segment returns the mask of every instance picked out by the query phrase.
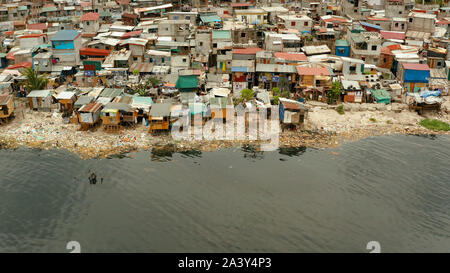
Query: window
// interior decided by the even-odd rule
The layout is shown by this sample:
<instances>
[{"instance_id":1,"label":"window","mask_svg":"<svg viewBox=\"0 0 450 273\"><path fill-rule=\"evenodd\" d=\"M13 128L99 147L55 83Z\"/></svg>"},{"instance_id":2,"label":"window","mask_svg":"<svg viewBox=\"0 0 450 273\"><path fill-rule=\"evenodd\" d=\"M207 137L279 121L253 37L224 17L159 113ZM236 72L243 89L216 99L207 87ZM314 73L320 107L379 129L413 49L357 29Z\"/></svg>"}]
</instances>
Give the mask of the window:
<instances>
[{"instance_id":1,"label":"window","mask_svg":"<svg viewBox=\"0 0 450 273\"><path fill-rule=\"evenodd\" d=\"M186 63L187 61L187 59L185 58L183 58L183 63Z\"/></svg>"},{"instance_id":2,"label":"window","mask_svg":"<svg viewBox=\"0 0 450 273\"><path fill-rule=\"evenodd\" d=\"M402 31L403 30L405 26L402 22L401 27Z\"/></svg>"},{"instance_id":3,"label":"window","mask_svg":"<svg viewBox=\"0 0 450 273\"><path fill-rule=\"evenodd\" d=\"M402 11L399 11L399 14L402 14Z\"/></svg>"},{"instance_id":4,"label":"window","mask_svg":"<svg viewBox=\"0 0 450 273\"><path fill-rule=\"evenodd\" d=\"M338 52L342 54L345 53L345 49L340 48L339 50L338 48Z\"/></svg>"},{"instance_id":5,"label":"window","mask_svg":"<svg viewBox=\"0 0 450 273\"><path fill-rule=\"evenodd\" d=\"M245 38L246 37L246 33L244 32L241 33L241 38Z\"/></svg>"},{"instance_id":6,"label":"window","mask_svg":"<svg viewBox=\"0 0 450 273\"><path fill-rule=\"evenodd\" d=\"M304 22L304 26L309 26L309 22Z\"/></svg>"},{"instance_id":7,"label":"window","mask_svg":"<svg viewBox=\"0 0 450 273\"><path fill-rule=\"evenodd\" d=\"M296 24L296 22L291 22L291 26L295 26Z\"/></svg>"},{"instance_id":8,"label":"window","mask_svg":"<svg viewBox=\"0 0 450 273\"><path fill-rule=\"evenodd\" d=\"M349 71L352 72L356 72L356 65L353 65L349 67Z\"/></svg>"},{"instance_id":9,"label":"window","mask_svg":"<svg viewBox=\"0 0 450 273\"><path fill-rule=\"evenodd\" d=\"M386 63L387 61L387 59L385 58L383 58L383 62Z\"/></svg>"},{"instance_id":10,"label":"window","mask_svg":"<svg viewBox=\"0 0 450 273\"><path fill-rule=\"evenodd\" d=\"M203 42L199 42L199 46L203 46Z\"/></svg>"},{"instance_id":11,"label":"window","mask_svg":"<svg viewBox=\"0 0 450 273\"><path fill-rule=\"evenodd\" d=\"M90 24L89 20L88 22L87 20L86 25L89 26Z\"/></svg>"},{"instance_id":12,"label":"window","mask_svg":"<svg viewBox=\"0 0 450 273\"><path fill-rule=\"evenodd\" d=\"M165 58L161 58L161 62L164 63L165 63Z\"/></svg>"},{"instance_id":13,"label":"window","mask_svg":"<svg viewBox=\"0 0 450 273\"><path fill-rule=\"evenodd\" d=\"M398 27L400 25L397 23L395 23L395 27Z\"/></svg>"},{"instance_id":14,"label":"window","mask_svg":"<svg viewBox=\"0 0 450 273\"><path fill-rule=\"evenodd\" d=\"M412 23L413 22L413 18L409 18L409 22Z\"/></svg>"},{"instance_id":15,"label":"window","mask_svg":"<svg viewBox=\"0 0 450 273\"><path fill-rule=\"evenodd\" d=\"M377 46L375 45L371 47L372 49L372 51L376 51L377 50Z\"/></svg>"},{"instance_id":16,"label":"window","mask_svg":"<svg viewBox=\"0 0 450 273\"><path fill-rule=\"evenodd\" d=\"M190 16L185 16L185 20L190 20Z\"/></svg>"},{"instance_id":17,"label":"window","mask_svg":"<svg viewBox=\"0 0 450 273\"><path fill-rule=\"evenodd\" d=\"M178 16L174 16L173 18L174 20L178 20L180 18Z\"/></svg>"},{"instance_id":18,"label":"window","mask_svg":"<svg viewBox=\"0 0 450 273\"><path fill-rule=\"evenodd\" d=\"M217 47L217 43L213 43L213 48L216 48Z\"/></svg>"}]
</instances>

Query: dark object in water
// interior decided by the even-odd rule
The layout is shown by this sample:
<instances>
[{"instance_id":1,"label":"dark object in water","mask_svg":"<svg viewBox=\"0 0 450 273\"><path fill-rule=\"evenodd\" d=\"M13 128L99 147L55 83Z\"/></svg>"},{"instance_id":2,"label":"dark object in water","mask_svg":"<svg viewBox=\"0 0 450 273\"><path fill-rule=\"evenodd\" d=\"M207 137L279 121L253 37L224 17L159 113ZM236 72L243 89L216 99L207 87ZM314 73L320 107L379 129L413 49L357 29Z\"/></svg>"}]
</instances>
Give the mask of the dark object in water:
<instances>
[{"instance_id":1,"label":"dark object in water","mask_svg":"<svg viewBox=\"0 0 450 273\"><path fill-rule=\"evenodd\" d=\"M92 172L89 176L90 185L91 184L95 184L97 183L97 179L96 174Z\"/></svg>"}]
</instances>

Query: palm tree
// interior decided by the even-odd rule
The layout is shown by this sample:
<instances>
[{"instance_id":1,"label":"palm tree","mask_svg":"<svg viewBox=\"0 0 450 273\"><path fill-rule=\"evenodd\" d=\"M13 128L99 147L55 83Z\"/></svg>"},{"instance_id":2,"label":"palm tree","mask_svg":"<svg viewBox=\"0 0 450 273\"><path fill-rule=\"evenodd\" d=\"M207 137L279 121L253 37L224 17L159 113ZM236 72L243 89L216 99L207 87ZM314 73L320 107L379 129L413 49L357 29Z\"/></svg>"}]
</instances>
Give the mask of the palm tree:
<instances>
[{"instance_id":1,"label":"palm tree","mask_svg":"<svg viewBox=\"0 0 450 273\"><path fill-rule=\"evenodd\" d=\"M38 67L35 71L32 67L28 67L21 71L22 75L26 76L26 80L24 84L24 86L29 90L27 91L38 90L42 90L46 88L48 81L46 75L39 75L39 72Z\"/></svg>"}]
</instances>

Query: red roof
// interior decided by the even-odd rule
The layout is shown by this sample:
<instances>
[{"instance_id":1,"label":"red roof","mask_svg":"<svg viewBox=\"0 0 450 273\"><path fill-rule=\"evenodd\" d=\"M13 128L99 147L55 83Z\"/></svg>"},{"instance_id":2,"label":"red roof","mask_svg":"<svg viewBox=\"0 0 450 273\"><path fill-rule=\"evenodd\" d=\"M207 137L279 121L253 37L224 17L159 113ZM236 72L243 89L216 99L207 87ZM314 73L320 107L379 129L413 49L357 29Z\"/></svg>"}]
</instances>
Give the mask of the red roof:
<instances>
[{"instance_id":1,"label":"red roof","mask_svg":"<svg viewBox=\"0 0 450 273\"><path fill-rule=\"evenodd\" d=\"M90 13L83 14L81 18L81 21L97 21L99 19L100 15L99 13L89 12Z\"/></svg>"},{"instance_id":2,"label":"red roof","mask_svg":"<svg viewBox=\"0 0 450 273\"><path fill-rule=\"evenodd\" d=\"M381 54L389 55L393 55L390 49L386 47L382 47L381 50Z\"/></svg>"},{"instance_id":3,"label":"red roof","mask_svg":"<svg viewBox=\"0 0 450 273\"><path fill-rule=\"evenodd\" d=\"M91 2L87 2L81 1L80 3L81 7L87 7L92 6L92 3Z\"/></svg>"},{"instance_id":4,"label":"red roof","mask_svg":"<svg viewBox=\"0 0 450 273\"><path fill-rule=\"evenodd\" d=\"M323 19L324 22L339 22L346 23L347 21L347 19L339 17L331 17L333 18Z\"/></svg>"},{"instance_id":5,"label":"red roof","mask_svg":"<svg viewBox=\"0 0 450 273\"><path fill-rule=\"evenodd\" d=\"M441 25L449 25L450 23L450 21L444 19L442 20L437 22L436 24Z\"/></svg>"},{"instance_id":6,"label":"red roof","mask_svg":"<svg viewBox=\"0 0 450 273\"><path fill-rule=\"evenodd\" d=\"M323 76L327 76L331 75L329 70L327 68L321 67L312 67L298 66L297 69L297 73L300 75L313 75L317 76L321 75Z\"/></svg>"},{"instance_id":7,"label":"red roof","mask_svg":"<svg viewBox=\"0 0 450 273\"><path fill-rule=\"evenodd\" d=\"M44 36L44 37L48 36L46 34L38 33L34 34L29 34L20 36L19 39L26 38L36 38Z\"/></svg>"},{"instance_id":8,"label":"red roof","mask_svg":"<svg viewBox=\"0 0 450 273\"><path fill-rule=\"evenodd\" d=\"M84 38L92 38L96 36L98 34L94 33L83 33L80 35Z\"/></svg>"},{"instance_id":9,"label":"red roof","mask_svg":"<svg viewBox=\"0 0 450 273\"><path fill-rule=\"evenodd\" d=\"M291 61L307 61L307 58L305 54L301 53L290 53L280 52L276 52L274 53L275 57Z\"/></svg>"},{"instance_id":10,"label":"red roof","mask_svg":"<svg viewBox=\"0 0 450 273\"><path fill-rule=\"evenodd\" d=\"M251 55L255 55L257 52L262 51L263 51L263 49L256 47L251 47L247 48L237 48L233 49L233 54L238 54Z\"/></svg>"},{"instance_id":11,"label":"red roof","mask_svg":"<svg viewBox=\"0 0 450 273\"><path fill-rule=\"evenodd\" d=\"M23 68L27 68L32 67L32 62L20 62L22 63L15 64L8 67L5 69L10 69L10 70Z\"/></svg>"},{"instance_id":12,"label":"red roof","mask_svg":"<svg viewBox=\"0 0 450 273\"><path fill-rule=\"evenodd\" d=\"M14 31L6 31L5 34L7 36L13 35L14 33Z\"/></svg>"},{"instance_id":13,"label":"red roof","mask_svg":"<svg viewBox=\"0 0 450 273\"><path fill-rule=\"evenodd\" d=\"M80 50L80 55L89 56L108 56L111 52L111 50L98 49L94 48L83 48L81 49Z\"/></svg>"},{"instance_id":14,"label":"red roof","mask_svg":"<svg viewBox=\"0 0 450 273\"><path fill-rule=\"evenodd\" d=\"M13 55L15 55L15 51L11 52L9 52L6 57L6 59L11 60L15 60L15 56Z\"/></svg>"},{"instance_id":15,"label":"red roof","mask_svg":"<svg viewBox=\"0 0 450 273\"><path fill-rule=\"evenodd\" d=\"M404 70L405 69L414 70L418 70L429 71L430 69L428 65L429 64L425 64L409 63L403 63Z\"/></svg>"},{"instance_id":16,"label":"red roof","mask_svg":"<svg viewBox=\"0 0 450 273\"><path fill-rule=\"evenodd\" d=\"M29 24L27 25L27 29L38 30L43 30L47 29L47 24L45 23L38 23L36 24Z\"/></svg>"},{"instance_id":17,"label":"red roof","mask_svg":"<svg viewBox=\"0 0 450 273\"><path fill-rule=\"evenodd\" d=\"M395 45L391 45L387 46L388 49L392 51L393 50L397 50L402 49L402 46L399 44L393 44Z\"/></svg>"},{"instance_id":18,"label":"red roof","mask_svg":"<svg viewBox=\"0 0 450 273\"><path fill-rule=\"evenodd\" d=\"M234 8L235 7L248 7L252 5L249 3L231 3L231 4L230 6Z\"/></svg>"},{"instance_id":19,"label":"red roof","mask_svg":"<svg viewBox=\"0 0 450 273\"><path fill-rule=\"evenodd\" d=\"M406 38L406 34L404 32L386 31L381 30L380 33L382 37L382 38L387 39L391 39L404 40Z\"/></svg>"},{"instance_id":20,"label":"red roof","mask_svg":"<svg viewBox=\"0 0 450 273\"><path fill-rule=\"evenodd\" d=\"M128 32L122 35L122 38L126 39L134 36L138 36L144 31L142 30L136 30L138 31L134 31Z\"/></svg>"}]
</instances>

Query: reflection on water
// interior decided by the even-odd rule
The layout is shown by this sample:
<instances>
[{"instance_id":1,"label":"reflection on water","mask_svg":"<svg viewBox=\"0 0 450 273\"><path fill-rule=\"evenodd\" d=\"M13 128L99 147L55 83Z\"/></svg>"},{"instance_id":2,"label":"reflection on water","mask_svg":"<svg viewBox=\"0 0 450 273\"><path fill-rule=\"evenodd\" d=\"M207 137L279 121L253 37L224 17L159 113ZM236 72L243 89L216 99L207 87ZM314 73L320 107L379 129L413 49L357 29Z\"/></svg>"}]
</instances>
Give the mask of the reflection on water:
<instances>
[{"instance_id":1,"label":"reflection on water","mask_svg":"<svg viewBox=\"0 0 450 273\"><path fill-rule=\"evenodd\" d=\"M303 154L307 149L307 148L303 146L304 147L287 147L279 148L279 154L286 155L291 157L295 156L299 156Z\"/></svg>"},{"instance_id":2,"label":"reflection on water","mask_svg":"<svg viewBox=\"0 0 450 273\"><path fill-rule=\"evenodd\" d=\"M198 158L202 157L202 152L200 150L194 149L189 149L191 150L186 150L179 152L181 154L183 158Z\"/></svg>"},{"instance_id":3,"label":"reflection on water","mask_svg":"<svg viewBox=\"0 0 450 273\"><path fill-rule=\"evenodd\" d=\"M243 153L244 158L255 159L256 159L260 160L264 158L264 152L259 150L260 146L258 145L248 144L244 144L243 146L242 144L241 150Z\"/></svg>"},{"instance_id":4,"label":"reflection on water","mask_svg":"<svg viewBox=\"0 0 450 273\"><path fill-rule=\"evenodd\" d=\"M155 147L151 149L151 160L157 162L168 162L172 160L172 157L175 152L175 148L174 145L170 144L172 145L167 145L159 147Z\"/></svg>"}]
</instances>

